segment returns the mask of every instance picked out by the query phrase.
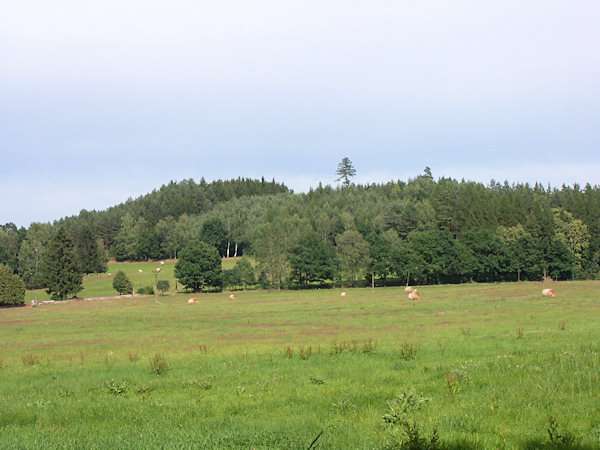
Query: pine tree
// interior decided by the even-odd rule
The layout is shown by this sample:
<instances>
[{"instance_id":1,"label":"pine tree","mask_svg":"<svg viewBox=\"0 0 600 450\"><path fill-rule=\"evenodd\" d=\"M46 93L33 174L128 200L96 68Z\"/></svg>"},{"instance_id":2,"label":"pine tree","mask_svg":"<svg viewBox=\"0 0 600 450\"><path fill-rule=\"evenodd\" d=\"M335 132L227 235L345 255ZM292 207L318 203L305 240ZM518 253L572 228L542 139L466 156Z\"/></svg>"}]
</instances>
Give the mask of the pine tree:
<instances>
[{"instance_id":1,"label":"pine tree","mask_svg":"<svg viewBox=\"0 0 600 450\"><path fill-rule=\"evenodd\" d=\"M83 277L78 259L75 252L75 247L72 238L63 227L60 227L50 242L43 259L41 271L43 285L46 289L46 292L55 300L63 300L71 297L75 297L79 291L83 289L82 283Z\"/></svg>"},{"instance_id":2,"label":"pine tree","mask_svg":"<svg viewBox=\"0 0 600 450\"><path fill-rule=\"evenodd\" d=\"M352 163L348 157L344 157L340 163L339 162L336 174L340 176L334 181L342 181L343 186L346 187L350 185L350 178L356 175L356 171Z\"/></svg>"}]
</instances>

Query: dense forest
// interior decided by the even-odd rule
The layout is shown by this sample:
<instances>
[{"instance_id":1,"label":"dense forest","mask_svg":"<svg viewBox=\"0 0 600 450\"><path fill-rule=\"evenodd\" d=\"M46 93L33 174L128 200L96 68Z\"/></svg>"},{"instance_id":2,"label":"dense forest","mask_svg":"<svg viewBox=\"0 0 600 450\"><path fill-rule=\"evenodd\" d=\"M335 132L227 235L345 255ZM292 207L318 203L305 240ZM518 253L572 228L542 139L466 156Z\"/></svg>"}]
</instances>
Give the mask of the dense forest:
<instances>
[{"instance_id":1,"label":"dense forest","mask_svg":"<svg viewBox=\"0 0 600 450\"><path fill-rule=\"evenodd\" d=\"M487 186L480 183L446 178L435 179L427 167L424 173L406 181L364 185L345 183L338 187L320 185L306 193L293 193L284 185L273 181L242 179L211 182L187 180L170 183L153 192L102 211L88 211L50 223L34 223L27 229L5 224L0 230L0 262L22 278L28 288L42 287L41 265L50 241L60 228L71 236L82 273L104 272L109 257L119 261L175 258L188 243L199 239L217 248L223 258L251 254L256 264L256 275L264 287L305 287L330 283L357 284L375 279L378 284L402 281L417 284L537 280L547 276L557 280L598 278L600 258L600 187L591 185L554 188L549 186L490 182Z\"/></svg>"}]
</instances>

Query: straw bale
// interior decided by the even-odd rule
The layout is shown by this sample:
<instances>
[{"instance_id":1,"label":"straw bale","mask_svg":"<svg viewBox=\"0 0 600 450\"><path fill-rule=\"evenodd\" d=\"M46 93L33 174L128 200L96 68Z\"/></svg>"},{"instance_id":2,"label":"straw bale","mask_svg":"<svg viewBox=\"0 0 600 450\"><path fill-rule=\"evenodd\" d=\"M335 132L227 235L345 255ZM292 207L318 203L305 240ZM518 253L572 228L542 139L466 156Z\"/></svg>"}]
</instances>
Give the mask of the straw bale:
<instances>
[{"instance_id":1,"label":"straw bale","mask_svg":"<svg viewBox=\"0 0 600 450\"><path fill-rule=\"evenodd\" d=\"M413 291L408 294L408 298L411 300L421 300L421 296L418 290L414 289Z\"/></svg>"}]
</instances>

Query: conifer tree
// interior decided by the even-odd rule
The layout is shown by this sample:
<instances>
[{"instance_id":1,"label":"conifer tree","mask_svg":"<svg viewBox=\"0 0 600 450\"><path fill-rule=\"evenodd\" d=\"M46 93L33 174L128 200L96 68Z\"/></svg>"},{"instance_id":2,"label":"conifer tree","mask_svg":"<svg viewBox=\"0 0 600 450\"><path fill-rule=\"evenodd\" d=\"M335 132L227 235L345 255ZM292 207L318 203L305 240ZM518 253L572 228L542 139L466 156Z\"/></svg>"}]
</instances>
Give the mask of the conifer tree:
<instances>
[{"instance_id":1,"label":"conifer tree","mask_svg":"<svg viewBox=\"0 0 600 450\"><path fill-rule=\"evenodd\" d=\"M118 271L115 276L112 284L114 289L121 295L128 294L132 293L133 286L131 281L123 271Z\"/></svg>"},{"instance_id":2,"label":"conifer tree","mask_svg":"<svg viewBox=\"0 0 600 450\"><path fill-rule=\"evenodd\" d=\"M18 275L13 275L8 268L0 264L0 306L9 306L24 305L25 287L24 283Z\"/></svg>"},{"instance_id":3,"label":"conifer tree","mask_svg":"<svg viewBox=\"0 0 600 450\"><path fill-rule=\"evenodd\" d=\"M339 163L337 168L336 173L340 177L335 180L338 181L342 181L343 186L346 187L350 185L350 178L356 175L356 171L352 163L348 157L344 157L340 163Z\"/></svg>"},{"instance_id":4,"label":"conifer tree","mask_svg":"<svg viewBox=\"0 0 600 450\"><path fill-rule=\"evenodd\" d=\"M44 256L41 270L43 286L46 288L46 292L55 300L63 300L71 297L75 297L79 291L83 289L82 283L83 277L78 259L75 252L75 247L72 238L63 227L60 227L54 236L50 241Z\"/></svg>"}]
</instances>

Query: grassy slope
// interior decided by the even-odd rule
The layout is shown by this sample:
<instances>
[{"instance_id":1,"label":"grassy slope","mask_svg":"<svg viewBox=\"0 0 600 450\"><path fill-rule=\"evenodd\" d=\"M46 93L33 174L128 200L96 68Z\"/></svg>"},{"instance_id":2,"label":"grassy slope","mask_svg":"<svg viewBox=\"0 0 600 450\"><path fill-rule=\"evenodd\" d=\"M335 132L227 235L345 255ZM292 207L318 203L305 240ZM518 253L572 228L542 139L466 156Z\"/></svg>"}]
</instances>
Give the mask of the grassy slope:
<instances>
[{"instance_id":1,"label":"grassy slope","mask_svg":"<svg viewBox=\"0 0 600 450\"><path fill-rule=\"evenodd\" d=\"M112 286L114 275L120 270L124 272L132 282L136 291L141 287L148 286L154 286L155 279L153 271L157 268L161 267L161 271L156 278L159 280L168 280L171 287L171 293L175 293L176 281L174 274L175 262L167 261L162 267L159 262L134 262L110 263L108 266L108 272L103 274L93 274L84 276L84 289L78 293L78 298L84 298L119 295L118 293ZM44 289L27 290L25 301L29 304L34 297L39 301L50 300ZM232 269L237 261L233 258L223 260L222 265L224 269ZM143 270L140 275L137 270ZM181 285L177 286L181 291Z\"/></svg>"},{"instance_id":2,"label":"grassy slope","mask_svg":"<svg viewBox=\"0 0 600 450\"><path fill-rule=\"evenodd\" d=\"M376 448L393 444L403 437L401 426L387 426L381 417L390 411L388 401L405 391L429 400L406 414L426 434L436 427L441 441L448 446L487 448L539 447L548 441L548 414L555 417L563 434L568 429L585 449L600 447L600 282L556 283L557 299L540 298L541 283L423 287L423 301L411 303L398 288L347 291L351 294L342 299L337 290L282 292L240 292L233 301L225 294L201 294L199 305L187 305L188 294L160 297L158 306L153 297L46 305L41 307L0 310L0 358L2 362L0 393L0 442L9 447L69 446L84 447L306 447L321 430L320 448ZM171 370L159 376L151 372L149 361L158 352L166 358ZM108 387L113 382L126 388L120 396ZM410 348L417 348L414 359L407 358Z\"/></svg>"}]
</instances>

